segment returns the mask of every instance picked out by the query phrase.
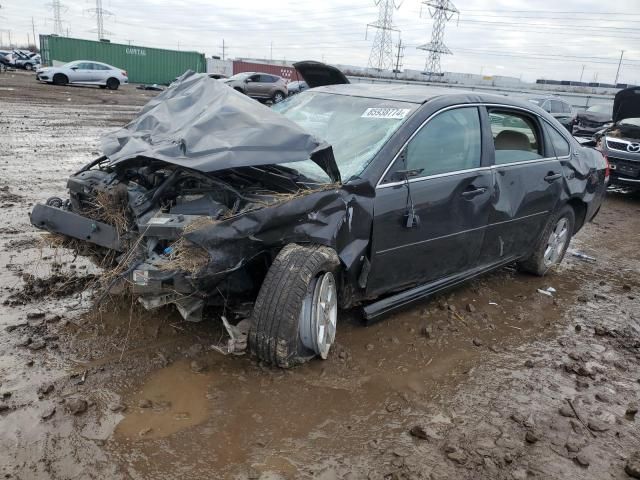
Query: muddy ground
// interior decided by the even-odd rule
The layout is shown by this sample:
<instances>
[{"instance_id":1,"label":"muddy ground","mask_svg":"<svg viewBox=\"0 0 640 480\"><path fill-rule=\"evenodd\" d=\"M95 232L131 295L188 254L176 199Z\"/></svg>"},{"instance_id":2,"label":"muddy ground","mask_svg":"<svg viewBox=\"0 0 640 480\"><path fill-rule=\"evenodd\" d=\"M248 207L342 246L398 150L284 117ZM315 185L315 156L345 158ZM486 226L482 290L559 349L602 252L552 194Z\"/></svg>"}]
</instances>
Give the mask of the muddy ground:
<instances>
[{"instance_id":1,"label":"muddy ground","mask_svg":"<svg viewBox=\"0 0 640 480\"><path fill-rule=\"evenodd\" d=\"M597 219L577 235L570 248L597 257L593 264L568 255L561 269L541 279L506 268L365 328L355 311L340 315L337 343L327 361L315 361L289 372L267 368L246 357L225 357L210 348L223 338L217 321L187 324L171 309L148 313L121 299L107 299L98 307L92 306L92 275L100 272L88 261L62 248L51 248L28 222L30 206L53 195L65 195L65 177L98 154L98 135L127 121L153 94L128 87L112 93L94 88L39 86L28 73L0 74L0 266L0 455L0 476L19 479L317 478L322 479L629 479L630 458L640 447L640 422L633 413L640 400L640 195L612 191ZM552 297L536 292L549 286L557 290Z\"/></svg>"}]
</instances>

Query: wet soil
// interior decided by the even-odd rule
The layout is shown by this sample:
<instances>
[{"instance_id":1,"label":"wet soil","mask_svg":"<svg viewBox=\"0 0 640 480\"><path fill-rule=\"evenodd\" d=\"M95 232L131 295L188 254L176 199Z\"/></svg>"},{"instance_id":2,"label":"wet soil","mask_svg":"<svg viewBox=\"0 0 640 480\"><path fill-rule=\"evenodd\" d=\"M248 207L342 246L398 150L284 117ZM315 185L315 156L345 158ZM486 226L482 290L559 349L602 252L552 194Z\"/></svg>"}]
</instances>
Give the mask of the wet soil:
<instances>
[{"instance_id":1,"label":"wet soil","mask_svg":"<svg viewBox=\"0 0 640 480\"><path fill-rule=\"evenodd\" d=\"M27 73L0 75L0 203L4 220L0 225L0 344L0 476L21 479L171 479L175 478L464 479L626 479L625 463L640 447L640 427L632 410L640 401L640 195L611 191L599 216L575 237L570 248L597 258L593 264L568 255L562 267L541 279L506 268L390 316L372 326L363 326L357 311L341 313L336 344L328 359L288 371L268 368L247 357L225 357L210 348L224 339L218 320L211 319L200 324L187 324L170 308L147 313L130 300L113 297L93 306L91 282L57 295L45 288L29 295L29 281L36 279L82 279L100 272L89 260L63 248L51 248L27 221L33 203L64 193L65 177L98 154L99 133L120 125L154 94L129 87L113 92L90 88L41 86ZM552 297L539 293L537 289L556 288Z\"/></svg>"}]
</instances>

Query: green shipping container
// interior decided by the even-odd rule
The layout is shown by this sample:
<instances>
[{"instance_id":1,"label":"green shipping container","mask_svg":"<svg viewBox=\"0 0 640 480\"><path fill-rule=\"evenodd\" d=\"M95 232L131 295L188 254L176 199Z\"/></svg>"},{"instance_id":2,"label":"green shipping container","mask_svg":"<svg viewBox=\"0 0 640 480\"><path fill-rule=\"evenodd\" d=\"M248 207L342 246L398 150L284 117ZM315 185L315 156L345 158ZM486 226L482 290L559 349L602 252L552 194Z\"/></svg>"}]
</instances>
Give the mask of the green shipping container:
<instances>
[{"instance_id":1,"label":"green shipping container","mask_svg":"<svg viewBox=\"0 0 640 480\"><path fill-rule=\"evenodd\" d=\"M188 70L199 72L206 72L206 63L204 54L196 52L168 50L71 38L51 35L40 35L40 46L43 65L55 66L76 60L91 60L105 63L127 71L129 82L147 84L168 84Z\"/></svg>"}]
</instances>

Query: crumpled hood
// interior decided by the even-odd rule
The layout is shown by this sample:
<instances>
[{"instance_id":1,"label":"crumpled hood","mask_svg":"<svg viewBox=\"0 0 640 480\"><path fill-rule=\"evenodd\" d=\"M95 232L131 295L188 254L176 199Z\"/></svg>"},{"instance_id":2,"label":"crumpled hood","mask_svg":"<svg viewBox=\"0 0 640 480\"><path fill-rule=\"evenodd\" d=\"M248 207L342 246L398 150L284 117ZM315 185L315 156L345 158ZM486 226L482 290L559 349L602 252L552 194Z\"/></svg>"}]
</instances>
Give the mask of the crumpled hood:
<instances>
[{"instance_id":1,"label":"crumpled hood","mask_svg":"<svg viewBox=\"0 0 640 480\"><path fill-rule=\"evenodd\" d=\"M625 119L632 118L640 118L640 87L631 87L620 91L615 95L613 110L613 121L618 122Z\"/></svg>"},{"instance_id":2,"label":"crumpled hood","mask_svg":"<svg viewBox=\"0 0 640 480\"><path fill-rule=\"evenodd\" d=\"M222 83L209 78L207 74L199 74L189 71L183 75L169 88L146 104L135 119L124 127L102 137L101 142L103 153L114 164L141 157L159 160L206 173L232 168L276 164L312 159L335 181L340 181L339 173L330 145L307 132L296 124L280 114Z\"/></svg>"}]
</instances>

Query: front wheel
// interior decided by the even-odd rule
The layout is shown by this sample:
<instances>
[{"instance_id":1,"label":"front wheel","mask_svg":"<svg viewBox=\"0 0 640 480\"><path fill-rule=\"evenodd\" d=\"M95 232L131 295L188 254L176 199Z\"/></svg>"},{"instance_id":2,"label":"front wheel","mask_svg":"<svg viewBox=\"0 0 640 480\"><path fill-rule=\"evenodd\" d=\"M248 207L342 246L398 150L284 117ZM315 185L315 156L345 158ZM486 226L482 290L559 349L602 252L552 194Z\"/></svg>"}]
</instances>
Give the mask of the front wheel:
<instances>
[{"instance_id":1,"label":"front wheel","mask_svg":"<svg viewBox=\"0 0 640 480\"><path fill-rule=\"evenodd\" d=\"M255 303L252 315L252 324L249 335L249 347L252 353L264 362L283 368L287 368L303 363L317 355L325 360L335 339L338 305L336 277L340 263L335 251L327 247L317 245L303 246L295 244L289 244L282 249L271 266L263 283Z\"/></svg>"},{"instance_id":2,"label":"front wheel","mask_svg":"<svg viewBox=\"0 0 640 480\"><path fill-rule=\"evenodd\" d=\"M518 264L521 269L528 272L539 276L543 276L551 269L561 263L569 244L574 231L575 221L575 214L573 209L570 205L566 205L550 217L539 239L533 252L529 257Z\"/></svg>"}]
</instances>

